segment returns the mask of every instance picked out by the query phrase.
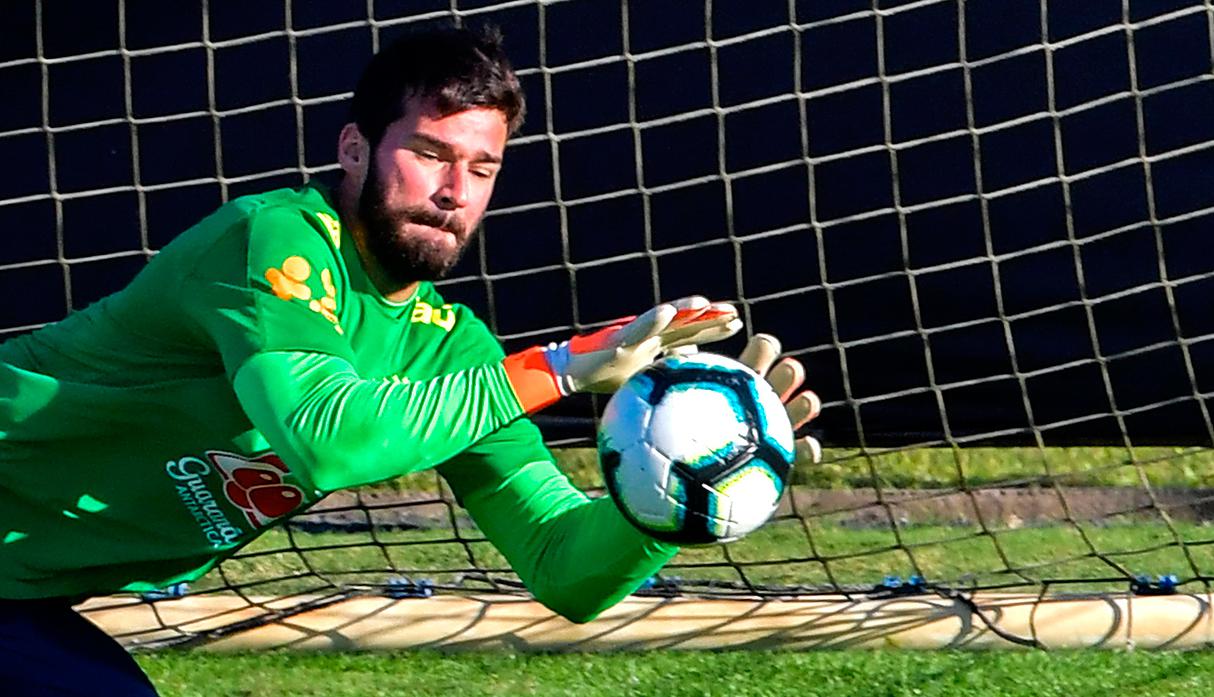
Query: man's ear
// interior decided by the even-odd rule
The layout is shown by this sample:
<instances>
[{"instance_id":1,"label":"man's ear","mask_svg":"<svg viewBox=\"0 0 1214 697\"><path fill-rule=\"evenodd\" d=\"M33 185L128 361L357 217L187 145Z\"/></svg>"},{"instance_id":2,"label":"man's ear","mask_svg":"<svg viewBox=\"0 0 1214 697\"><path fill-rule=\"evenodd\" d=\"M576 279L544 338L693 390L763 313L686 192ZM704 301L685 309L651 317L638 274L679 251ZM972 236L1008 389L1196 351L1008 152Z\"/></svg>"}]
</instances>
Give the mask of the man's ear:
<instances>
[{"instance_id":1,"label":"man's ear","mask_svg":"<svg viewBox=\"0 0 1214 697\"><path fill-rule=\"evenodd\" d=\"M348 175L362 176L365 172L370 160L370 145L355 123L347 123L343 128L339 136L338 149L338 160L341 167Z\"/></svg>"}]
</instances>

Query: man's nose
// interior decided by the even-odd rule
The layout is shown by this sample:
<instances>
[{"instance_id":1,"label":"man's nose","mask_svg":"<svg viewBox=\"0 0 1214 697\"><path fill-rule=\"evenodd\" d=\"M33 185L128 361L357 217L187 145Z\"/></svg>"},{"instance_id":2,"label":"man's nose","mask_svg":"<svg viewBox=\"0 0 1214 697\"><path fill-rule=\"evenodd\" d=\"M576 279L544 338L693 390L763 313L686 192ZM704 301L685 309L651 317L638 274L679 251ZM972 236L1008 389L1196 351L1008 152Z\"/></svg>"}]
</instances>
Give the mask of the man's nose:
<instances>
[{"instance_id":1,"label":"man's nose","mask_svg":"<svg viewBox=\"0 0 1214 697\"><path fill-rule=\"evenodd\" d=\"M469 174L463 166L457 163L452 163L446 169L445 177L441 187L436 194L436 204L441 208L448 210L461 208L466 206L468 202L468 194Z\"/></svg>"}]
</instances>

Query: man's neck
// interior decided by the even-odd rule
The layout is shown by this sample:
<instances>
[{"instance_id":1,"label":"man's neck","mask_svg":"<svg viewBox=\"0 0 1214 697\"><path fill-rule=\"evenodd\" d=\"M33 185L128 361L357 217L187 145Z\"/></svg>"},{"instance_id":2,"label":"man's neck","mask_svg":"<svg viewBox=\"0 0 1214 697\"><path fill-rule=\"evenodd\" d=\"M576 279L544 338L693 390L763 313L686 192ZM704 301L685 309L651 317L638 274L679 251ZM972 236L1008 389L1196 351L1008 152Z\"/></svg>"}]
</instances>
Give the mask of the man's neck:
<instances>
[{"instance_id":1,"label":"man's neck","mask_svg":"<svg viewBox=\"0 0 1214 697\"><path fill-rule=\"evenodd\" d=\"M364 271L382 297L389 302L396 304L404 303L414 296L421 282L414 281L403 286L389 277L378 263L366 244L366 231L357 212L357 194L350 191L346 181L344 181L339 189L338 202L339 213L343 225L349 232L353 240Z\"/></svg>"}]
</instances>

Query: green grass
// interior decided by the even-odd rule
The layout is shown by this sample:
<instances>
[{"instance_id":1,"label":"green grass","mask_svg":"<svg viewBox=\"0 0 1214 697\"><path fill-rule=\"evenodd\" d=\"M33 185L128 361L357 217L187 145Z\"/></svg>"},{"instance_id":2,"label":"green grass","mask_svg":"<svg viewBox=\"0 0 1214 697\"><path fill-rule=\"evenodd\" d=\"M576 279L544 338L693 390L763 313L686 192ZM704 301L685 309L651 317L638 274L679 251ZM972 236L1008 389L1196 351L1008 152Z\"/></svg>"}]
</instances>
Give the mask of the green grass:
<instances>
[{"instance_id":1,"label":"green grass","mask_svg":"<svg viewBox=\"0 0 1214 697\"><path fill-rule=\"evenodd\" d=\"M888 573L906 576L916 572L936 581L972 580L992 584L1048 579L1091 579L1117 577L1121 573L1175 573L1182 577L1214 574L1214 528L1203 524L1125 521L1099 526L1050 525L996 530L986 535L977 526L913 525L900 529L897 537L891 529L852 529L822 519L806 524L796 519L775 521L735 544L684 549L663 574L684 579L741 581L739 564L752 583L775 585L874 585ZM374 542L368 534L336 533L311 534L273 530L251 545L243 556L224 564L227 581L237 583L283 579L257 586L256 594L282 594L316 587L316 578L290 578L314 570L335 583L382 583L390 576L401 573L448 584L470 566L467 555L470 549L478 566L509 576L506 562L488 542L457 543L446 530L379 532ZM195 591L221 586L224 580L214 573L194 584ZM1067 589L1100 590L1124 589L1125 583L1073 585ZM467 539L478 539L476 532L467 532Z\"/></svg>"},{"instance_id":2,"label":"green grass","mask_svg":"<svg viewBox=\"0 0 1214 697\"><path fill-rule=\"evenodd\" d=\"M316 695L330 697L388 695L662 695L740 695L972 697L978 695L1041 697L1214 695L1214 653L1032 652L906 652L872 651L678 653L660 651L611 655L439 654L431 652L318 654L277 652L229 655L168 651L137 656L166 697ZM776 521L734 545L685 549L663 575L695 580L740 580L739 567L753 583L872 585L888 574L924 573L930 580L994 583L1058 578L1095 579L1140 572L1214 575L1214 527L1182 521L1171 528L1156 519L1112 519L1098 525L1054 525L996 528L988 533L971 523L858 528L844 524L842 515ZM1214 455L1177 448L1014 449L922 449L861 456L853 452L829 451L822 466L797 470L797 484L826 489L869 487L927 489L1059 482L1064 486L1214 487ZM256 594L279 594L316 587L316 578L284 578L314 569L335 583L381 583L394 572L449 583L468 563L469 550L478 566L505 571L505 562L487 542L453 542L451 530L378 532L378 546L367 533L304 533L273 530L245 551L253 555L224 564L230 582L277 580L251 589ZM592 450L559 451L560 466L584 489L601 484ZM433 476L414 476L382 487L402 491L439 491ZM1125 584L1088 583L1065 590L1124 590ZM222 585L214 573L193 585L196 591ZM479 538L475 530L463 530L464 538Z\"/></svg>"},{"instance_id":3,"label":"green grass","mask_svg":"<svg viewBox=\"0 0 1214 697\"><path fill-rule=\"evenodd\" d=\"M855 450L827 449L820 465L794 469L793 483L813 487L831 489L879 486L895 488L953 488L963 482L974 487L1004 483L1047 482L1052 478L1068 486L1142 486L1142 476L1158 487L1214 487L1214 451L1208 449L1173 447L1121 448L1115 447L1050 447L1046 448L920 448L863 454ZM557 450L558 465L581 487L600 486L597 458L592 448Z\"/></svg>"},{"instance_id":4,"label":"green grass","mask_svg":"<svg viewBox=\"0 0 1214 697\"><path fill-rule=\"evenodd\" d=\"M811 653L759 652L688 653L662 652L604 655L528 655L508 653L445 655L428 652L368 654L296 654L281 652L229 655L171 652L138 655L138 660L167 697L277 697L281 695L326 697L526 695L706 697L795 695L799 697L1132 697L1200 696L1214 694L1214 654L1203 652L1130 653L1099 651L1055 653L830 651Z\"/></svg>"},{"instance_id":5,"label":"green grass","mask_svg":"<svg viewBox=\"0 0 1214 697\"><path fill-rule=\"evenodd\" d=\"M748 581L761 584L872 585L888 574L920 574L937 581L971 580L989 584L1060 578L1091 579L1130 573L1175 573L1181 576L1214 575L1214 527L1182 522L1170 528L1157 519L1109 519L1097 526L1065 524L1011 528L992 522L988 533L974 523L855 529L844 524L844 515L824 516L805 511L810 518L778 520L725 550L718 546L684 550L665 573L693 580L742 580L731 560L744 563ZM822 465L797 471L800 485L825 489L868 486L914 489L955 488L961 483L974 487L1002 484L1046 484L1052 477L1064 487L1105 486L1214 487L1214 453L1208 450L1157 447L1136 449L1086 448L917 449L866 456L829 450ZM397 572L446 583L470 567L469 552L477 567L508 572L506 562L488 542L458 542L450 530L377 532L374 540L366 533L291 534L275 529L245 550L253 554L224 565L230 581L241 582L278 578L318 571L336 583L380 583ZM594 450L582 448L556 451L561 468L583 489L601 486ZM438 494L438 478L431 473L399 479L379 488ZM292 579L258 587L255 592L278 594L316 587L315 579ZM195 585L199 590L222 585L215 575ZM460 537L477 540L480 534L466 525ZM1176 538L1190 545L1185 554Z\"/></svg>"}]
</instances>

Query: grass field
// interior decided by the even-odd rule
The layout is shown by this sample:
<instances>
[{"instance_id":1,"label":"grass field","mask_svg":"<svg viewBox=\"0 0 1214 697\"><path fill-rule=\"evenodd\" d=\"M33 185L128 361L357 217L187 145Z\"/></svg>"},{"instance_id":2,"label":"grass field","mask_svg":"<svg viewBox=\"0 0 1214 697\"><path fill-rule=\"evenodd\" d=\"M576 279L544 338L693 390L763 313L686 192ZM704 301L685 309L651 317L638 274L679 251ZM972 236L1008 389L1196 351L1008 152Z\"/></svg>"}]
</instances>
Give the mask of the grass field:
<instances>
[{"instance_id":1,"label":"grass field","mask_svg":"<svg viewBox=\"0 0 1214 697\"><path fill-rule=\"evenodd\" d=\"M828 651L812 653L737 652L615 654L611 655L439 654L426 652L371 654L297 654L278 652L224 656L174 652L139 655L139 661L167 697L315 697L565 695L581 697L651 695L663 697L759 697L785 695L805 697L1191 697L1214 695L1214 652L1123 653L1094 651L1065 653L1019 652L902 652Z\"/></svg>"},{"instance_id":2,"label":"grass field","mask_svg":"<svg viewBox=\"0 0 1214 697\"><path fill-rule=\"evenodd\" d=\"M889 529L853 529L828 523L805 526L796 519L771 524L734 545L684 549L662 575L687 581L741 581L743 572L751 583L768 585L871 586L890 574L908 576L916 572L933 581L997 584L1064 579L1100 579L1132 574L1214 575L1214 527L1191 523L1128 522L1098 526L1038 526L1002 530L987 536L974 528L944 525L912 525L900 530L901 545ZM334 583L381 584L398 573L443 584L453 584L470 569L467 554L470 549L479 567L492 570L495 576L512 578L505 561L488 542L455 542L448 531L380 531L373 542L367 535L339 533L318 534L269 532L245 551L248 555L224 564L228 583L257 583L255 593L276 595L316 588L317 578L305 575L309 570ZM1126 584L1069 584L1068 590L1124 590ZM222 586L224 580L213 574L193 585L194 592ZM1182 551L1173 533L1187 545Z\"/></svg>"},{"instance_id":3,"label":"grass field","mask_svg":"<svg viewBox=\"0 0 1214 697\"><path fill-rule=\"evenodd\" d=\"M1047 579L1092 579L1136 573L1174 573L1182 577L1214 574L1214 528L1207 523L1178 520L1171 526L1153 512L1081 522L1017 526L1004 521L989 521L985 529L975 520L892 526L887 523L857 526L844 515L824 515L816 511L800 511L803 518L785 517L733 545L685 549L667 570L667 575L694 580L750 581L759 584L872 585L887 575L921 574L932 580L996 584ZM1046 473L1064 487L1143 487L1143 480L1158 488L1214 487L1214 459L1210 451L1144 447L1133 454L1118 448L980 449L919 449L858 458L841 451L828 452L824 467L796 476L801 485L824 490L871 486L931 491L958 487L963 475L966 486L1043 486ZM312 534L274 530L257 541L238 559L224 565L229 583L298 576L315 570L336 583L383 583L388 576L401 573L449 584L474 565L510 576L506 561L465 520L457 536L450 527L419 530ZM559 451L562 469L583 489L601 486L596 464L590 450ZM438 495L436 478L423 475L404 478L382 488ZM315 580L290 579L259 586L258 593L285 593L315 586ZM194 586L198 590L219 586L224 581L213 575ZM447 526L445 512L437 521Z\"/></svg>"},{"instance_id":4,"label":"grass field","mask_svg":"<svg viewBox=\"0 0 1214 697\"><path fill-rule=\"evenodd\" d=\"M330 695L646 695L955 696L1214 695L1214 653L1134 653L1091 651L1062 653L1022 652L993 653L850 651L803 653L741 652L703 653L654 652L607 655L569 655L392 653L300 654L277 652L229 655L169 651L138 656L165 695ZM888 574L922 573L934 581L993 584L1058 579L1100 579L1129 573L1214 575L1214 527L1199 521L1165 521L1150 515L1078 523L995 527L986 532L973 523L856 526L837 516L781 519L736 544L684 550L663 575L693 581L741 581L770 584L869 586ZM1155 448L1130 453L1116 449L1071 448L1046 450L980 449L960 452L916 450L859 459L835 452L820 471L798 474L801 484L826 489L871 486L923 489L994 484L1088 486L1208 487L1214 484L1214 460L1207 451ZM331 583L381 583L396 573L452 584L474 563L500 577L510 577L503 558L473 530L427 529L364 533L272 531L246 550L249 556L225 564L227 582L259 582L252 593L284 593L317 587L317 577L298 577L311 569ZM580 486L595 487L598 473L583 451L562 454L563 466ZM433 480L415 477L391 485L397 491L433 491ZM1067 586L1065 590L1125 590L1121 581ZM222 585L214 574L194 585L195 592Z\"/></svg>"},{"instance_id":5,"label":"grass field","mask_svg":"<svg viewBox=\"0 0 1214 697\"><path fill-rule=\"evenodd\" d=\"M963 482L972 487L1006 484L1046 483L1055 480L1064 486L1142 486L1143 476L1156 487L1214 487L1214 451L1207 448L1165 447L1138 447L1132 452L1123 447L1093 447L1000 448L980 447L959 449L937 448L913 448L875 452L865 456L854 450L826 448L821 464L795 469L791 477L794 484L829 489L879 486L897 488L951 488ZM602 486L595 450L588 448L568 448L555 451L559 466L578 487L587 488ZM399 490L434 490L434 478L427 473L405 477L383 486Z\"/></svg>"}]
</instances>

